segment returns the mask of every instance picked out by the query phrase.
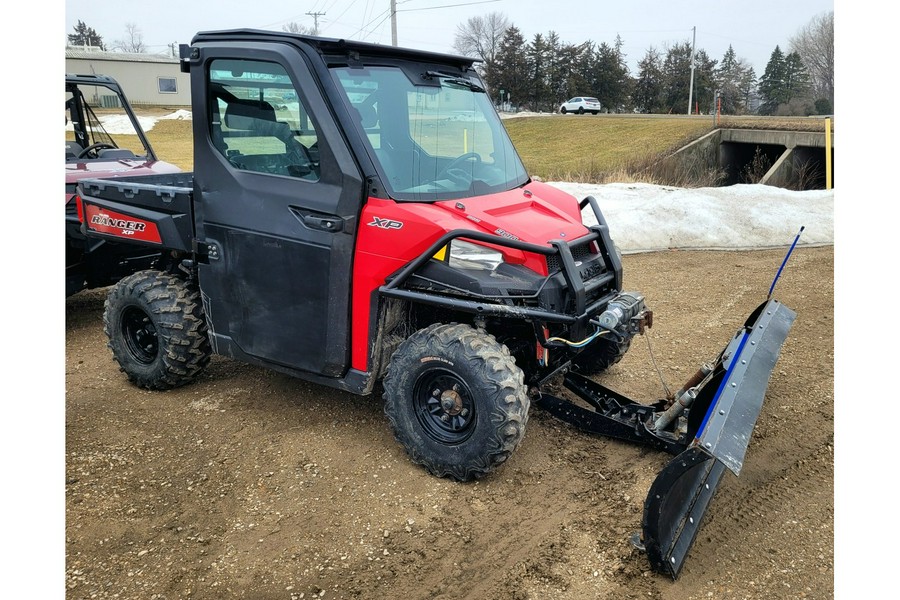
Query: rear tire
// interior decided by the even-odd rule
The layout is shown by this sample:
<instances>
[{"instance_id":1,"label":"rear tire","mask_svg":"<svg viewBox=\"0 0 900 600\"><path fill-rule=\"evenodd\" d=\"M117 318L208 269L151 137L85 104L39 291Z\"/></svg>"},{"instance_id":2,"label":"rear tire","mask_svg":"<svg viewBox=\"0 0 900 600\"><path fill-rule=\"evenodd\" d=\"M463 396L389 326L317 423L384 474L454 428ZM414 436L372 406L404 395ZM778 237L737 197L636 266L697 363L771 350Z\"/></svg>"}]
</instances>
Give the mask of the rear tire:
<instances>
[{"instance_id":1,"label":"rear tire","mask_svg":"<svg viewBox=\"0 0 900 600\"><path fill-rule=\"evenodd\" d=\"M573 362L581 373L587 375L599 374L620 361L630 348L631 338L621 341L600 337L574 358Z\"/></svg>"},{"instance_id":2,"label":"rear tire","mask_svg":"<svg viewBox=\"0 0 900 600\"><path fill-rule=\"evenodd\" d=\"M385 411L396 438L404 447L413 462L423 466L433 475L466 481L481 477L507 460L523 438L528 418L529 401L522 371L515 363L507 348L492 336L462 324L435 324L416 332L401 344L391 359L384 382Z\"/></svg>"},{"instance_id":3,"label":"rear tire","mask_svg":"<svg viewBox=\"0 0 900 600\"><path fill-rule=\"evenodd\" d=\"M161 390L175 388L193 381L209 362L211 354L207 325L202 312L199 289L194 284L173 275L153 270L145 270L126 277L111 289L105 302L104 330L115 360L131 382L140 388Z\"/></svg>"}]
</instances>

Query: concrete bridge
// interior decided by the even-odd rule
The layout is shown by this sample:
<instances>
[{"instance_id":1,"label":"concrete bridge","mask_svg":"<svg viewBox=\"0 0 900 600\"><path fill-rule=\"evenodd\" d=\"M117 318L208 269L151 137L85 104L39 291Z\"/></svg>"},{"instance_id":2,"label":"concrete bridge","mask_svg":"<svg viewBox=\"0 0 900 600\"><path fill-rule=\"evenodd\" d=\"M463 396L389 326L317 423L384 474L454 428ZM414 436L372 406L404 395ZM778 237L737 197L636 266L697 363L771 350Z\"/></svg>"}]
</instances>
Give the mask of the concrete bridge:
<instances>
[{"instance_id":1,"label":"concrete bridge","mask_svg":"<svg viewBox=\"0 0 900 600\"><path fill-rule=\"evenodd\" d=\"M831 152L833 170L833 136L830 149L826 149L826 137L824 132L742 129L717 129L677 151L669 160L691 168L713 168L722 170L726 176L723 185L752 182L794 189L825 189L826 151Z\"/></svg>"}]
</instances>

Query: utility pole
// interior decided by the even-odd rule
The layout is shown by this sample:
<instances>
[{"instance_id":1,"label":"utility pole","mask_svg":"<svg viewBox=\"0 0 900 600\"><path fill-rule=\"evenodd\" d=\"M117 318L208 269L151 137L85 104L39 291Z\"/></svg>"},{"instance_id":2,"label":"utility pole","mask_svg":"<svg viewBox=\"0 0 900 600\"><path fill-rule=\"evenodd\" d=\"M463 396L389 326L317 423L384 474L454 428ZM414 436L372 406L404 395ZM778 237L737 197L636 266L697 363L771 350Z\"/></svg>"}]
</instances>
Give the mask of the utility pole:
<instances>
[{"instance_id":1,"label":"utility pole","mask_svg":"<svg viewBox=\"0 0 900 600\"><path fill-rule=\"evenodd\" d=\"M319 31L318 20L319 16L323 16L327 13L321 12L307 12L306 14L313 17L314 21L314 27L312 35L319 35Z\"/></svg>"},{"instance_id":2,"label":"utility pole","mask_svg":"<svg viewBox=\"0 0 900 600\"><path fill-rule=\"evenodd\" d=\"M693 96L692 98L693 90L694 78L695 62L696 40L696 25L693 28L693 38L691 54L691 63L690 86L688 106L687 114L690 115L692 106Z\"/></svg>"},{"instance_id":3,"label":"utility pole","mask_svg":"<svg viewBox=\"0 0 900 600\"><path fill-rule=\"evenodd\" d=\"M398 46L397 32L396 7L396 0L390 0L390 14L391 22L392 44L394 47Z\"/></svg>"}]
</instances>

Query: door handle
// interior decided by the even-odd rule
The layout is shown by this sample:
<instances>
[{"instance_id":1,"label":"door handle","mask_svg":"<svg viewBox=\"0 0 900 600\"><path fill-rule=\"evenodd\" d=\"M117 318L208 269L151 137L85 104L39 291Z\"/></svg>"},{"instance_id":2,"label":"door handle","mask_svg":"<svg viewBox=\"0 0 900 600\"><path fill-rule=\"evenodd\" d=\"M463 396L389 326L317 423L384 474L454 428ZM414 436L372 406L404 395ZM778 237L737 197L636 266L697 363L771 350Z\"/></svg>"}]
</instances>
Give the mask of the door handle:
<instances>
[{"instance_id":1,"label":"door handle","mask_svg":"<svg viewBox=\"0 0 900 600\"><path fill-rule=\"evenodd\" d=\"M290 210L301 223L307 228L312 230L330 232L334 233L342 231L344 227L344 219L335 215L303 209L291 205Z\"/></svg>"},{"instance_id":2,"label":"door handle","mask_svg":"<svg viewBox=\"0 0 900 600\"><path fill-rule=\"evenodd\" d=\"M326 217L309 215L303 215L302 220L303 224L312 229L331 232L338 232L342 230L343 226L343 221L338 217L334 217L330 216Z\"/></svg>"}]
</instances>

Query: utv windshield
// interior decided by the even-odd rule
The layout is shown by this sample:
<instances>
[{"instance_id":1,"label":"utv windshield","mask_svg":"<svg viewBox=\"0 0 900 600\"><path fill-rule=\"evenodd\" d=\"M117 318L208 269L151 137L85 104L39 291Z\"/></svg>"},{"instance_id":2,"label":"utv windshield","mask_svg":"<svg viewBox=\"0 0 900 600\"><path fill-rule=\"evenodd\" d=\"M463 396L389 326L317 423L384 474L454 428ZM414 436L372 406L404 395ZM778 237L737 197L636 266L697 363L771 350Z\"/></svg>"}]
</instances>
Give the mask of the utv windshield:
<instances>
[{"instance_id":1,"label":"utv windshield","mask_svg":"<svg viewBox=\"0 0 900 600\"><path fill-rule=\"evenodd\" d=\"M420 75L421 84L415 85L400 68L390 67L348 68L333 68L334 76L346 95L354 119L368 145L369 154L384 176L392 199L413 201L455 199L505 191L527 183L528 176L487 94L476 81L435 71L423 69Z\"/></svg>"},{"instance_id":2,"label":"utv windshield","mask_svg":"<svg viewBox=\"0 0 900 600\"><path fill-rule=\"evenodd\" d=\"M102 158L109 160L132 159L149 157L149 150L134 123L133 116L127 108L124 97L115 89L101 85L67 83L65 104L66 120L66 161L71 162Z\"/></svg>"}]
</instances>

